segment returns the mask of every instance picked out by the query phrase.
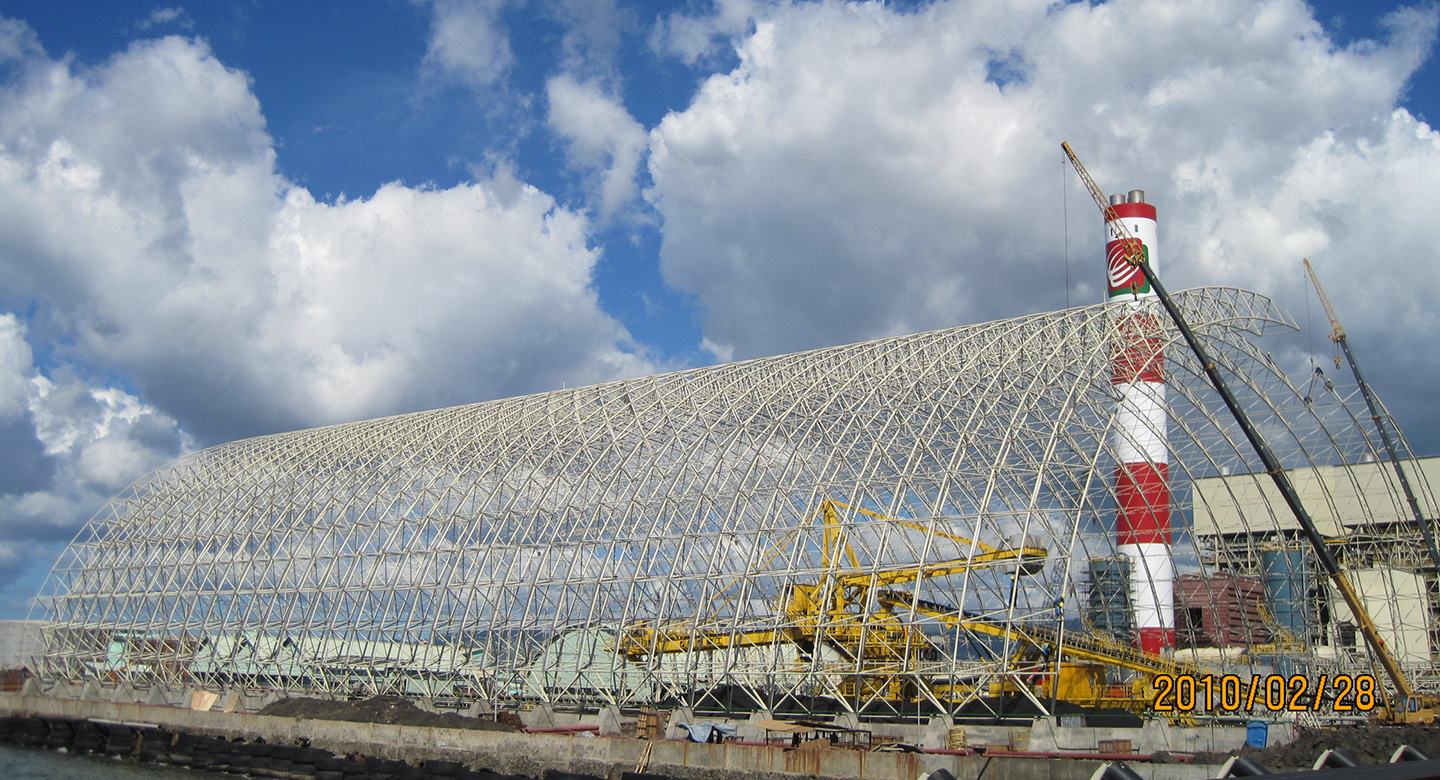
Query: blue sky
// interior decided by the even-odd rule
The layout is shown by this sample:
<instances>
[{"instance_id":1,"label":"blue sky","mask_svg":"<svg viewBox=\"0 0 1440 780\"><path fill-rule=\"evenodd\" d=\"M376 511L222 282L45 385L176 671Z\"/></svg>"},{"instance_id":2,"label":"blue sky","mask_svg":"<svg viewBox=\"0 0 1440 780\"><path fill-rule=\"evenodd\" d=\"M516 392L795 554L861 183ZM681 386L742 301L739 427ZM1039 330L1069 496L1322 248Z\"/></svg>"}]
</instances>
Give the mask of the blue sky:
<instances>
[{"instance_id":1,"label":"blue sky","mask_svg":"<svg viewBox=\"0 0 1440 780\"><path fill-rule=\"evenodd\" d=\"M504 84L478 91L462 83L429 77L423 64L431 35L432 12L426 5L395 0L349 4L264 2L179 6L116 2L97 9L86 3L7 3L5 13L30 25L53 56L72 52L80 63L101 64L134 41L159 35L193 36L205 40L220 61L249 75L277 148L279 172L323 199L367 196L389 181L446 188L473 178L469 166L498 154L516 166L518 176L566 202L585 204L573 171L566 170L554 136L543 129L545 81L563 68L560 40L566 31L560 2L509 3L500 12L517 56ZM705 359L695 352L700 336L688 312L694 301L658 279L656 231L615 226L597 239L607 250L596 270L596 283L606 309L624 322L641 342L685 359ZM611 12L624 45L615 55L625 83L624 106L646 128L688 102L700 80L717 68L733 66L735 58L721 51L701 68L658 55L646 44L657 19L684 6L665 2L617 6Z\"/></svg>"},{"instance_id":2,"label":"blue sky","mask_svg":"<svg viewBox=\"0 0 1440 780\"><path fill-rule=\"evenodd\" d=\"M1173 289L1215 283L1258 289L1305 319L1304 255L1316 264L1375 383L1420 451L1440 452L1440 413L1431 407L1440 376L1436 196L1440 194L1440 85L1434 60L1436 5L1237 0L1074 3L500 0L164 4L49 2L0 3L0 410L0 617L20 617L60 548L114 493L181 452L241 437L1041 311L1099 300L1099 222L1060 163L1059 141L1071 141L1103 186L1146 189L1161 210L1162 271ZM1323 339L1302 337L1277 344L1277 358L1300 373L1330 351Z\"/></svg>"}]
</instances>

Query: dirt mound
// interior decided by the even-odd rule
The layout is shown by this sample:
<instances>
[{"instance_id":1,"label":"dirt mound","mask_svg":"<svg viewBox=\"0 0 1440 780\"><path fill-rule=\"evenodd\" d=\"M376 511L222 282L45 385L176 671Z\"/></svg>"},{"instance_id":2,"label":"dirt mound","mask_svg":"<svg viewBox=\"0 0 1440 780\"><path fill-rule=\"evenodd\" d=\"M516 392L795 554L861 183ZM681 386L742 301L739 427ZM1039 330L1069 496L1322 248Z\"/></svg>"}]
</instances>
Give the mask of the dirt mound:
<instances>
[{"instance_id":1,"label":"dirt mound","mask_svg":"<svg viewBox=\"0 0 1440 780\"><path fill-rule=\"evenodd\" d=\"M453 713L438 714L422 710L409 700L394 696L379 696L361 701L334 701L305 698L287 698L267 705L258 714L284 717L428 727L501 731L519 731L519 719L508 713L502 713L499 721L483 718L472 718Z\"/></svg>"},{"instance_id":2,"label":"dirt mound","mask_svg":"<svg viewBox=\"0 0 1440 780\"><path fill-rule=\"evenodd\" d=\"M1228 754L1196 754L1196 763L1222 763L1231 755L1238 752L1253 759L1271 771L1308 770L1326 749L1340 748L1364 764L1386 763L1399 745L1410 745L1433 757L1440 757L1440 724L1411 724L1400 726L1369 725L1349 727L1301 730L1294 741L1288 744L1259 749L1248 746Z\"/></svg>"}]
</instances>

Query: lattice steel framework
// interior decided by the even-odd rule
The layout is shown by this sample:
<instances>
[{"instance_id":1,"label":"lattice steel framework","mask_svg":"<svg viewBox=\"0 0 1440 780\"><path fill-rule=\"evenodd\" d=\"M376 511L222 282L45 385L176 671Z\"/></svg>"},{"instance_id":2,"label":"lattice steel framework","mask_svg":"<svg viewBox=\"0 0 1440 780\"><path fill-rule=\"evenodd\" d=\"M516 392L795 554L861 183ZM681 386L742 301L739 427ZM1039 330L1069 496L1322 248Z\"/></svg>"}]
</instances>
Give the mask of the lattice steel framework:
<instances>
[{"instance_id":1,"label":"lattice steel framework","mask_svg":"<svg viewBox=\"0 0 1440 780\"><path fill-rule=\"evenodd\" d=\"M41 673L52 678L185 682L336 694L401 693L418 696L629 704L679 698L812 708L954 710L998 680L1047 672L1013 653L1020 637L981 628L1007 626L1079 636L1088 560L1114 556L1113 429L1117 397L1110 378L1114 307L1096 306L528 396L243 440L184 456L128 488L85 527L57 564L39 600L48 626ZM1267 298L1231 288L1204 288L1176 296L1196 328L1227 364L1243 398L1287 463L1304 467L1358 462L1377 451L1344 389L1308 395L1290 383L1254 339L1294 323ZM1256 540L1191 528L1193 480L1254 471L1255 460L1171 327L1165 328L1176 561L1180 573L1254 570ZM801 612L794 596L870 574L872 587L849 590L856 602ZM1257 533L1283 538L1282 505L1248 517ZM1043 566L1004 554L1026 545L1046 548ZM651 630L648 649L635 650L637 627ZM686 647L657 648L659 634Z\"/></svg>"}]
</instances>

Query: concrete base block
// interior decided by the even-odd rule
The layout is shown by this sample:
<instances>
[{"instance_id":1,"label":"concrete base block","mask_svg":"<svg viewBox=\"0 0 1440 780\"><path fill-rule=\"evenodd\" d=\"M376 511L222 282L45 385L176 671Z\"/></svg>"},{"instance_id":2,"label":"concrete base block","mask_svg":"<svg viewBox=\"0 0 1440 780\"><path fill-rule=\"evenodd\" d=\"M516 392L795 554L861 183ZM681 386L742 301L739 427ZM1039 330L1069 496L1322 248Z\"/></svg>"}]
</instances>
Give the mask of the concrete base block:
<instances>
[{"instance_id":1,"label":"concrete base block","mask_svg":"<svg viewBox=\"0 0 1440 780\"><path fill-rule=\"evenodd\" d=\"M260 695L255 693L244 691L238 691L236 694L235 707L234 712L241 713L252 713L257 712L263 706Z\"/></svg>"},{"instance_id":2,"label":"concrete base block","mask_svg":"<svg viewBox=\"0 0 1440 780\"><path fill-rule=\"evenodd\" d=\"M162 686L156 685L151 688L147 696L144 703L157 706L174 706L170 692Z\"/></svg>"},{"instance_id":3,"label":"concrete base block","mask_svg":"<svg viewBox=\"0 0 1440 780\"><path fill-rule=\"evenodd\" d=\"M747 721L739 726L737 735L741 741L750 742L764 742L766 737L766 730L763 726L757 725L761 722L774 719L773 711L758 711L750 715Z\"/></svg>"},{"instance_id":4,"label":"concrete base block","mask_svg":"<svg viewBox=\"0 0 1440 780\"><path fill-rule=\"evenodd\" d=\"M599 714L599 736L621 736L623 733L621 725L621 714L618 707L612 705L602 708Z\"/></svg>"},{"instance_id":5,"label":"concrete base block","mask_svg":"<svg viewBox=\"0 0 1440 780\"><path fill-rule=\"evenodd\" d=\"M527 728L553 728L556 724L553 706L548 703L541 703L530 709L520 713L523 725Z\"/></svg>"},{"instance_id":6,"label":"concrete base block","mask_svg":"<svg viewBox=\"0 0 1440 780\"><path fill-rule=\"evenodd\" d=\"M695 714L692 708L686 707L679 707L671 712L664 734L664 739L685 739L689 738L689 732L679 725L695 723Z\"/></svg>"},{"instance_id":7,"label":"concrete base block","mask_svg":"<svg viewBox=\"0 0 1440 780\"><path fill-rule=\"evenodd\" d=\"M464 713L467 717L476 718L484 718L488 719L494 716L494 710L489 702L474 702Z\"/></svg>"},{"instance_id":8,"label":"concrete base block","mask_svg":"<svg viewBox=\"0 0 1440 780\"><path fill-rule=\"evenodd\" d=\"M949 733L954 724L953 718L949 716L932 716L927 723L921 739L921 748L938 750L949 748Z\"/></svg>"}]
</instances>

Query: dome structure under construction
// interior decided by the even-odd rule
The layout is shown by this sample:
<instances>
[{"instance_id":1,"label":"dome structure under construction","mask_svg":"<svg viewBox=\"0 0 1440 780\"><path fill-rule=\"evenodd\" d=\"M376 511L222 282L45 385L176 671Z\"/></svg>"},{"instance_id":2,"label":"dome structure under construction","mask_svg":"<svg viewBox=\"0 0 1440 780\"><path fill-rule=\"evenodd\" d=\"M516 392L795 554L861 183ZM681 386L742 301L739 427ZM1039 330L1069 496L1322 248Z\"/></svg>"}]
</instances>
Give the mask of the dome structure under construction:
<instances>
[{"instance_id":1,"label":"dome structure under construction","mask_svg":"<svg viewBox=\"0 0 1440 780\"><path fill-rule=\"evenodd\" d=\"M1162 560L1120 554L1115 527L1117 507L1133 499L1114 475L1149 430L1124 416L1114 371L1118 304L1106 304L572 389L248 439L191 453L137 482L109 503L66 549L39 599L46 627L41 676L350 695L392 693L488 703L561 702L881 711L960 710L997 692L1091 704L1143 675L1233 661L1212 648L1264 646L1302 666L1368 669L1363 649L1344 645L1342 616L1242 437L1177 333L1158 315L1147 347L1164 356L1166 485L1174 506ZM1315 392L1295 387L1259 345L1263 334L1295 325L1269 298L1230 288L1201 288L1174 296L1287 466L1308 477L1311 512L1357 546L1346 562L1375 573L1367 596L1399 604L1375 620L1413 654L1402 659L1423 687L1431 687L1429 588L1435 568L1423 559L1368 421L1339 381ZM1131 645L1141 603L1175 607L1175 647L1158 654ZM1187 599L1200 588L1252 606L1243 632L1219 633ZM1135 570L1168 565L1165 577Z\"/></svg>"}]
</instances>

